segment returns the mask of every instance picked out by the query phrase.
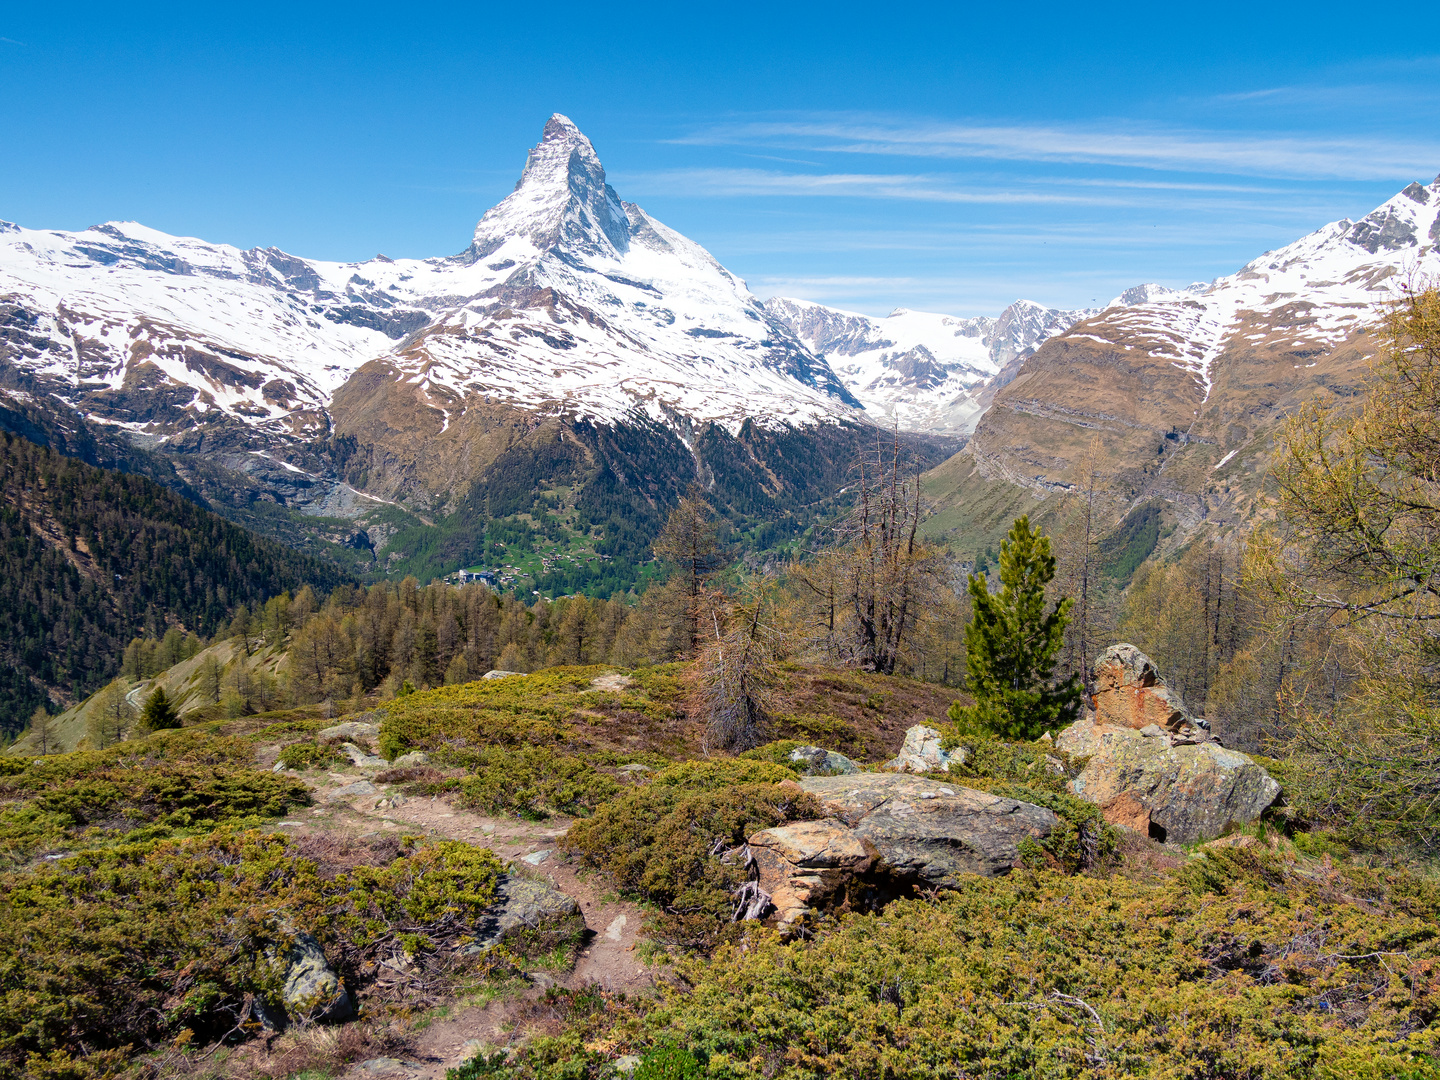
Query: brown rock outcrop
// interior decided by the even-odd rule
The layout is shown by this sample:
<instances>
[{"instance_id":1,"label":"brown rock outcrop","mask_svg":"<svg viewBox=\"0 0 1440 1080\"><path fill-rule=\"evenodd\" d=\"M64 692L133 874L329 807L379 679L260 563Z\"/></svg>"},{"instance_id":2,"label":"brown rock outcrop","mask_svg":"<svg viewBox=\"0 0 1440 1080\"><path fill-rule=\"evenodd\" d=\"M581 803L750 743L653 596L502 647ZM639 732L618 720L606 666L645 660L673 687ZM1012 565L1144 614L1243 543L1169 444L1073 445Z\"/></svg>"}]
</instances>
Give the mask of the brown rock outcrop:
<instances>
[{"instance_id":1,"label":"brown rock outcrop","mask_svg":"<svg viewBox=\"0 0 1440 1080\"><path fill-rule=\"evenodd\" d=\"M859 906L878 897L899 895L918 889L952 889L970 875L995 876L1008 872L1019 860L1019 844L1026 838L1044 838L1059 822L1052 812L1036 805L922 777L890 773L806 777L798 786L819 798L832 817L822 821L803 822L761 831L748 840L758 889L769 896L772 922L787 927L817 908Z\"/></svg>"},{"instance_id":2,"label":"brown rock outcrop","mask_svg":"<svg viewBox=\"0 0 1440 1080\"><path fill-rule=\"evenodd\" d=\"M1192 721L1180 695L1169 688L1149 657L1132 644L1122 643L1108 647L1096 661L1094 668L1096 690L1091 699L1096 724L1141 730L1153 724L1172 732L1179 732Z\"/></svg>"}]
</instances>

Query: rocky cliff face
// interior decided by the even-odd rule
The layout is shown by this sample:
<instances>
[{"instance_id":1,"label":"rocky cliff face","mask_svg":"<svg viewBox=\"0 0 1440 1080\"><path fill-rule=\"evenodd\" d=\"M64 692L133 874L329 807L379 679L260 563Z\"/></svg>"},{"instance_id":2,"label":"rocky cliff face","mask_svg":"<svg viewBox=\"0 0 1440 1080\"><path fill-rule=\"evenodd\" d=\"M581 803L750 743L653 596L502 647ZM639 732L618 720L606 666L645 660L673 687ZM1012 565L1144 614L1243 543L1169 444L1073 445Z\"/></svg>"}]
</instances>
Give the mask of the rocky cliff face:
<instances>
[{"instance_id":1,"label":"rocky cliff face","mask_svg":"<svg viewBox=\"0 0 1440 1080\"><path fill-rule=\"evenodd\" d=\"M987 530L1007 514L1061 494L1075 484L1080 463L1096 435L1101 437L1100 473L1115 514L1157 498L1166 504L1182 539L1204 524L1223 526L1249 521L1276 424L1306 398L1341 399L1357 393L1377 346L1371 331L1382 307L1411 282L1440 273L1440 182L1427 185L1413 184L1360 221L1336 221L1284 248L1266 254L1208 287L1116 298L1118 302L1045 341L996 395L964 451L931 474L930 490L949 510L937 523L940 529L962 530L980 514Z\"/></svg>"}]
</instances>

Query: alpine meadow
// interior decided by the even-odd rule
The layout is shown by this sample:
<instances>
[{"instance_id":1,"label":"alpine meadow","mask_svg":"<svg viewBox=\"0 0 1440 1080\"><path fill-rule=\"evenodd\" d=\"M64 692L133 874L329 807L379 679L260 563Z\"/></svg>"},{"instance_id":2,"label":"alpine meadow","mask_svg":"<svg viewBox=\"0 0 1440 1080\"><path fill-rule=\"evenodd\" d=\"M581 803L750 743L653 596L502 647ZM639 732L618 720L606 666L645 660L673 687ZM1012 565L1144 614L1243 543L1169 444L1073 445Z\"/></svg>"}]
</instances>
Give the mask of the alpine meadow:
<instances>
[{"instance_id":1,"label":"alpine meadow","mask_svg":"<svg viewBox=\"0 0 1440 1080\"><path fill-rule=\"evenodd\" d=\"M286 20L91 12L64 29L43 11L0 17L0 82L18 156L1 187L0 319L0 1080L1122 1080L1420 1080L1440 1077L1440 176L1440 142L1412 121L1437 100L1427 31L1333 33L1308 11L1279 29L1263 10L1220 33L1188 12L1149 16L1117 39L1113 12L848 13L783 6L759 20L562 6L549 12L287 12Z\"/></svg>"}]
</instances>

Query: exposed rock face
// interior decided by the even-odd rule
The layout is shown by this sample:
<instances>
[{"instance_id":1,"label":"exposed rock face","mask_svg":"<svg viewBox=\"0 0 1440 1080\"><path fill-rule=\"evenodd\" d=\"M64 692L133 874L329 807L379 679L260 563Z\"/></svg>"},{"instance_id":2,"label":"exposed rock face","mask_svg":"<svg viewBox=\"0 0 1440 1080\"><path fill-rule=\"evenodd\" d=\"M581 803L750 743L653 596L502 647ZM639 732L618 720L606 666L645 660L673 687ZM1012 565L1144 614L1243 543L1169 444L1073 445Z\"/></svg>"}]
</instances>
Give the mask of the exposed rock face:
<instances>
[{"instance_id":1,"label":"exposed rock face","mask_svg":"<svg viewBox=\"0 0 1440 1080\"><path fill-rule=\"evenodd\" d=\"M330 967L317 941L307 933L297 933L285 956L286 971L282 994L282 1000L287 1013L292 1019L334 1021L346 1019L354 1013L353 1004L340 978Z\"/></svg>"},{"instance_id":2,"label":"exposed rock face","mask_svg":"<svg viewBox=\"0 0 1440 1080\"><path fill-rule=\"evenodd\" d=\"M496 902L476 928L476 942L465 951L477 951L504 942L514 945L521 951L544 951L583 931L584 923L578 905L574 899L542 880L512 872L503 876L497 885Z\"/></svg>"},{"instance_id":3,"label":"exposed rock face","mask_svg":"<svg viewBox=\"0 0 1440 1080\"><path fill-rule=\"evenodd\" d=\"M749 843L760 889L767 894L774 909L774 922L783 929L812 910L841 898L850 882L873 867L876 854L853 830L835 821L827 820L796 823L765 830L752 836Z\"/></svg>"},{"instance_id":4,"label":"exposed rock face","mask_svg":"<svg viewBox=\"0 0 1440 1080\"><path fill-rule=\"evenodd\" d=\"M859 906L873 894L898 895L914 889L954 889L966 875L996 876L1008 872L1019 858L1019 843L1027 837L1044 838L1059 822L1053 813L1038 806L924 778L891 773L804 778L799 787L817 796L833 817L823 821L802 822L761 831L748 840L760 890L769 895L775 924L788 927L817 907Z\"/></svg>"},{"instance_id":5,"label":"exposed rock face","mask_svg":"<svg viewBox=\"0 0 1440 1080\"><path fill-rule=\"evenodd\" d=\"M856 762L842 754L814 746L802 746L790 751L789 760L803 772L809 774L843 774L848 775L858 773L860 769Z\"/></svg>"},{"instance_id":6,"label":"exposed rock face","mask_svg":"<svg viewBox=\"0 0 1440 1080\"><path fill-rule=\"evenodd\" d=\"M1074 756L1091 759L1069 786L1074 795L1101 806L1108 820L1165 842L1182 843L1218 835L1227 825L1255 820L1280 794L1280 785L1249 757L1210 740L1198 742L1154 729L1147 731L1096 723L1087 717L1061 732L1056 740L1057 748Z\"/></svg>"},{"instance_id":7,"label":"exposed rock face","mask_svg":"<svg viewBox=\"0 0 1440 1080\"><path fill-rule=\"evenodd\" d=\"M379 735L379 724L360 721L348 721L321 730L316 737L321 741L352 741L374 746Z\"/></svg>"},{"instance_id":8,"label":"exposed rock face","mask_svg":"<svg viewBox=\"0 0 1440 1080\"><path fill-rule=\"evenodd\" d=\"M1169 688L1149 657L1132 644L1122 643L1110 646L1097 660L1094 667L1096 690L1091 700L1097 724L1141 730L1152 724L1177 733L1192 721L1179 694Z\"/></svg>"},{"instance_id":9,"label":"exposed rock face","mask_svg":"<svg viewBox=\"0 0 1440 1080\"><path fill-rule=\"evenodd\" d=\"M962 748L947 752L941 748L941 732L927 725L915 725L908 729L898 755L881 766L886 771L904 773L948 772L951 763L963 764L966 751Z\"/></svg>"}]
</instances>

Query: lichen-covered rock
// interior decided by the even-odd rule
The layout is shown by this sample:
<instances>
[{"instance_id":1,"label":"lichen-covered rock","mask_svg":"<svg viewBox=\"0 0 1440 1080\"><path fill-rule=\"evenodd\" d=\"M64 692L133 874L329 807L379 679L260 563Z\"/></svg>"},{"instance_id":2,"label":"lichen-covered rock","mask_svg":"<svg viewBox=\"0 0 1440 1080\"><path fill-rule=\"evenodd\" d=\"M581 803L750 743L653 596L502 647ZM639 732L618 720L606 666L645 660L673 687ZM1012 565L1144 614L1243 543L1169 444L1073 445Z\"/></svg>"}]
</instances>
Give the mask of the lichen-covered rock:
<instances>
[{"instance_id":1,"label":"lichen-covered rock","mask_svg":"<svg viewBox=\"0 0 1440 1080\"><path fill-rule=\"evenodd\" d=\"M476 926L475 941L468 951L475 952L504 942L518 953L546 952L582 933L585 927L578 903L545 880L510 871L497 882L495 904Z\"/></svg>"},{"instance_id":2,"label":"lichen-covered rock","mask_svg":"<svg viewBox=\"0 0 1440 1080\"><path fill-rule=\"evenodd\" d=\"M368 781L359 781L344 786L329 793L326 797L327 802L341 802L364 796L373 796L379 794L378 789Z\"/></svg>"},{"instance_id":3,"label":"lichen-covered rock","mask_svg":"<svg viewBox=\"0 0 1440 1080\"><path fill-rule=\"evenodd\" d=\"M922 774L932 772L948 772L952 762L958 764L964 764L966 752L962 747L949 752L941 748L942 737L940 731L926 725L914 725L907 730L902 746L897 756L884 764L881 768L889 772Z\"/></svg>"},{"instance_id":4,"label":"lichen-covered rock","mask_svg":"<svg viewBox=\"0 0 1440 1080\"><path fill-rule=\"evenodd\" d=\"M750 837L749 846L759 888L768 898L773 911L772 922L785 929L818 907L824 906L841 893L855 876L870 869L877 855L853 829L835 820L799 822L764 830Z\"/></svg>"},{"instance_id":5,"label":"lichen-covered rock","mask_svg":"<svg viewBox=\"0 0 1440 1080\"><path fill-rule=\"evenodd\" d=\"M362 743L373 746L379 735L379 727L377 723L361 721L348 721L321 730L317 736L320 741L348 741Z\"/></svg>"},{"instance_id":6,"label":"lichen-covered rock","mask_svg":"<svg viewBox=\"0 0 1440 1080\"><path fill-rule=\"evenodd\" d=\"M351 742L342 743L341 750L350 760L354 766L362 768L381 769L390 767L390 763L383 758L366 752Z\"/></svg>"},{"instance_id":7,"label":"lichen-covered rock","mask_svg":"<svg viewBox=\"0 0 1440 1080\"><path fill-rule=\"evenodd\" d=\"M802 746L792 750L789 756L790 762L799 767L799 771L808 774L837 774L850 775L861 771L857 763L843 754L814 746Z\"/></svg>"},{"instance_id":8,"label":"lichen-covered rock","mask_svg":"<svg viewBox=\"0 0 1440 1080\"><path fill-rule=\"evenodd\" d=\"M319 944L311 935L302 932L294 935L292 942L284 954L285 973L281 1000L290 1019L300 1021L335 1021L347 1019L355 1012L351 999L339 976L331 969Z\"/></svg>"},{"instance_id":9,"label":"lichen-covered rock","mask_svg":"<svg viewBox=\"0 0 1440 1080\"><path fill-rule=\"evenodd\" d=\"M1053 812L1035 805L929 779L891 773L805 778L799 786L817 797L839 821L852 829L860 840L875 848L878 869L894 878L927 888L955 888L966 875L994 876L1008 872L1019 859L1019 843L1028 837L1043 838L1059 823Z\"/></svg>"},{"instance_id":10,"label":"lichen-covered rock","mask_svg":"<svg viewBox=\"0 0 1440 1080\"><path fill-rule=\"evenodd\" d=\"M1169 688L1149 657L1132 644L1120 643L1109 647L1098 657L1094 666L1095 690L1091 700L1097 724L1141 730L1153 724L1176 733L1191 723L1191 717L1178 693Z\"/></svg>"},{"instance_id":11,"label":"lichen-covered rock","mask_svg":"<svg viewBox=\"0 0 1440 1080\"><path fill-rule=\"evenodd\" d=\"M429 764L430 759L428 754L423 751L413 751L398 756L390 764L396 768L408 768L421 766Z\"/></svg>"},{"instance_id":12,"label":"lichen-covered rock","mask_svg":"<svg viewBox=\"0 0 1440 1080\"><path fill-rule=\"evenodd\" d=\"M512 671L495 669L488 672L480 677L484 680L491 680L505 678L524 674L524 673Z\"/></svg>"},{"instance_id":13,"label":"lichen-covered rock","mask_svg":"<svg viewBox=\"0 0 1440 1080\"><path fill-rule=\"evenodd\" d=\"M1196 742L1189 738L1172 738L1162 731L1145 731L1083 719L1060 733L1055 746L1073 757L1090 759L1068 786L1075 795L1100 806L1108 820L1169 843L1183 843L1219 835L1229 824L1251 822L1276 800L1281 786L1253 759L1210 740Z\"/></svg>"}]
</instances>

